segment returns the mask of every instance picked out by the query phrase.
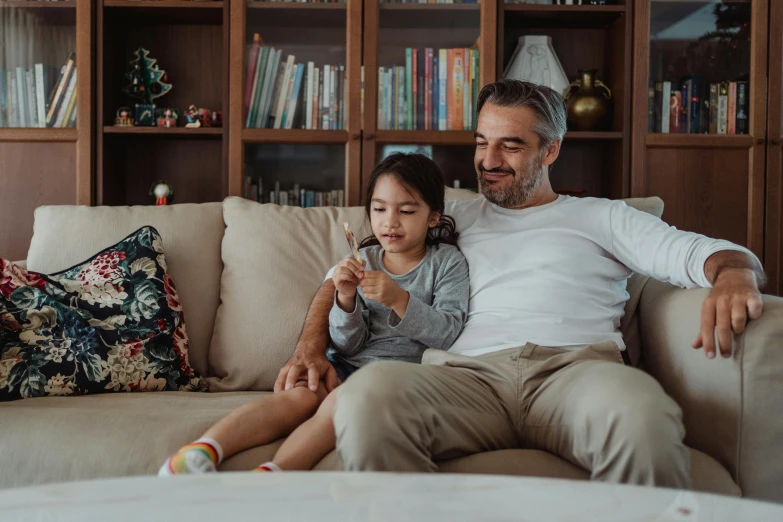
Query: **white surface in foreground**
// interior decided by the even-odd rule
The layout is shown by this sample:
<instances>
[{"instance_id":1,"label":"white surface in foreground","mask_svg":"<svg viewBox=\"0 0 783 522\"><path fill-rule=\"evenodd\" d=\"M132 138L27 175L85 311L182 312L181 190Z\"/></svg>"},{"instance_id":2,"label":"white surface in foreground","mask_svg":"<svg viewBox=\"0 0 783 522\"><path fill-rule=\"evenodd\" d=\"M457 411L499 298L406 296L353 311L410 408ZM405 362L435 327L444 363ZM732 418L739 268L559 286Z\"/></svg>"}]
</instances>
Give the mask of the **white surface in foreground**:
<instances>
[{"instance_id":1,"label":"white surface in foreground","mask_svg":"<svg viewBox=\"0 0 783 522\"><path fill-rule=\"evenodd\" d=\"M505 476L440 474L414 474L326 472L294 473L255 473L248 472L170 477L135 477L64 483L0 491L0 519L4 522L18 521L77 520L81 522L176 520L198 521L257 520L280 522L299 520L322 522L426 520L430 522L491 520L504 521L696 522L783 521L783 505L674 490L563 480Z\"/></svg>"}]
</instances>

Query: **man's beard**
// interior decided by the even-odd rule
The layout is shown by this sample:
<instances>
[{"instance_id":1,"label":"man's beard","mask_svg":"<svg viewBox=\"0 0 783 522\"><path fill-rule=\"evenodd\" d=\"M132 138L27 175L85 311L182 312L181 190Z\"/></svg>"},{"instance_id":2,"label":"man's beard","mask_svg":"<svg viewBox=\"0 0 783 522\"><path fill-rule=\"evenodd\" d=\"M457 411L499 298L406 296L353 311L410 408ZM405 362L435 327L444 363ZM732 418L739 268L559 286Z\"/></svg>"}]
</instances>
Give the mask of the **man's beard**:
<instances>
[{"instance_id":1,"label":"man's beard","mask_svg":"<svg viewBox=\"0 0 783 522\"><path fill-rule=\"evenodd\" d=\"M518 207L530 200L537 190L544 176L543 159L543 154L534 156L532 162L528 164L525 172L517 174L511 169L498 168L486 171L480 164L477 168L478 172L478 181L484 195L487 200L503 208L513 208ZM514 177L512 184L509 188L498 188L496 184L489 183L484 178L484 173L504 173Z\"/></svg>"}]
</instances>

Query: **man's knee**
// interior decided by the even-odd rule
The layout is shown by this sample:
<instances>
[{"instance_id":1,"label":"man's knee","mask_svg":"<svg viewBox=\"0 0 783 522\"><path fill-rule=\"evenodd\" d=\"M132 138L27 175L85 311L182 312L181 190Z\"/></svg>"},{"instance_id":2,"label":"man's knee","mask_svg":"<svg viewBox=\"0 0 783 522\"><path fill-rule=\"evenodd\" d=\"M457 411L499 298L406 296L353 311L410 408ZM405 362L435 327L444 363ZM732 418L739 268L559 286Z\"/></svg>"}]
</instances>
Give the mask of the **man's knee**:
<instances>
[{"instance_id":1,"label":"man's knee","mask_svg":"<svg viewBox=\"0 0 783 522\"><path fill-rule=\"evenodd\" d=\"M405 375L410 372L411 364L397 361L384 361L373 363L356 372L343 384L337 390L337 394L334 414L335 424L341 423L347 426L357 427L361 424L379 421L379 417L386 411L400 407L400 403L403 398L405 386Z\"/></svg>"}]
</instances>

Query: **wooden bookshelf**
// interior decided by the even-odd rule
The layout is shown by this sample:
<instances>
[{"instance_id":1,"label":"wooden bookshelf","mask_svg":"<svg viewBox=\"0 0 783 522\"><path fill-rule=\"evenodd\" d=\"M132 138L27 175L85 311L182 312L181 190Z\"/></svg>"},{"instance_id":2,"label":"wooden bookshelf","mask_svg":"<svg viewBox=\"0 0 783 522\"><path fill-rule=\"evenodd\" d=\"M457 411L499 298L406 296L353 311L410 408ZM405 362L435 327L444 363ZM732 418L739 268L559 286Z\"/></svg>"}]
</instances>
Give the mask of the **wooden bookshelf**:
<instances>
[{"instance_id":1,"label":"wooden bookshelf","mask_svg":"<svg viewBox=\"0 0 783 522\"><path fill-rule=\"evenodd\" d=\"M673 34L660 42L650 30L652 24L660 31L665 27L672 27L681 17L668 4L635 2L634 39L635 57L633 67L634 113L631 152L633 160L631 187L633 196L659 196L665 201L664 220L678 228L732 241L747 247L763 259L765 248L765 158L768 149L766 123L767 116L768 28L782 22L770 23L770 2L766 0L733 3L747 6L750 37L735 47L738 54L729 62L714 62L689 56L686 68L675 58L694 48L695 40L686 34L678 38ZM705 120L697 121L693 111L682 117L689 129L698 125L701 133L662 133L658 131L659 120L653 102L653 123L648 117L648 88L665 81L672 81L672 91L679 80L694 74L701 75L706 87L711 83L744 79L749 82L748 134L733 134L704 134ZM725 55L725 51L713 50L713 54ZM782 111L770 107L769 114Z\"/></svg>"},{"instance_id":2,"label":"wooden bookshelf","mask_svg":"<svg viewBox=\"0 0 783 522\"><path fill-rule=\"evenodd\" d=\"M304 180L318 189L343 189L347 205L361 205L363 183L381 156L397 146L426 146L447 175L449 184L459 180L461 187L475 188L474 130L404 130L384 128L378 120L378 66L404 65L404 49L479 47L479 87L501 78L521 35L548 35L570 81L577 77L579 69L593 69L612 92L612 115L606 126L589 132L569 131L551 174L554 189L610 198L657 195L666 201L665 220L679 228L733 240L749 247L771 265L774 292L782 292L783 132L781 123L783 79L783 6L770 0L737 1L751 6L748 64L751 98L748 135L670 134L648 132L648 88L658 75L651 66L653 11L687 3L695 10L709 2L651 2L647 0L618 0L606 6L513 4L490 0L469 4L395 4L364 0L330 3L164 0L75 0L44 2L0 1L0 9L30 10L45 25L73 27L79 66L77 128L0 128L0 170L9 173L11 190L0 195L0 220L21 233L0 241L0 256L23 258L31 233L33 209L39 204L62 203L120 205L153 203L147 194L152 180L165 179L174 185L178 202L220 201L228 195L244 196L247 175L282 185ZM346 85L344 125L336 129L311 128L246 128L247 79L250 44L256 31L267 45L296 56L296 62L343 66ZM181 112L178 128L114 127L116 109L135 103L120 92L132 50L146 47L175 87L155 104L160 107L175 107ZM223 127L185 129L182 114L190 104L223 112Z\"/></svg>"},{"instance_id":3,"label":"wooden bookshelf","mask_svg":"<svg viewBox=\"0 0 783 522\"><path fill-rule=\"evenodd\" d=\"M68 0L57 2L36 2L14 1L0 2L0 11L11 10L33 14L36 26L53 29L52 33L72 32L72 38L67 45L61 38L58 47L44 41L51 35L25 31L17 31L25 43L33 44L30 39L43 38L34 47L47 46L52 48L42 59L40 52L23 65L27 70L40 62L56 71L65 63L69 52L75 52L78 74L75 86L77 115L75 128L0 128L0 171L4 186L0 193L0 256L9 259L25 259L33 228L33 211L38 205L53 204L91 204L93 187L93 99L91 67L94 49L91 43L91 30L94 13L90 0ZM6 54L0 58L0 71L4 76L6 64L3 60L12 56L15 47L5 44L3 38L15 33L3 24L13 24L19 17L0 17L0 46ZM56 78L50 81L48 88L53 88Z\"/></svg>"},{"instance_id":4,"label":"wooden bookshelf","mask_svg":"<svg viewBox=\"0 0 783 522\"><path fill-rule=\"evenodd\" d=\"M611 120L605 127L589 131L572 131L567 133L558 159L552 167L551 180L555 189L582 190L589 196L616 198L627 197L631 193L630 163L631 95L631 67L633 55L633 3L625 2L618 5L593 6L582 5L499 4L497 63L498 77L502 76L518 43L520 37L528 35L545 35L551 38L553 47L569 80L579 77L579 69L595 69L597 78L611 89Z\"/></svg>"},{"instance_id":5,"label":"wooden bookshelf","mask_svg":"<svg viewBox=\"0 0 783 522\"><path fill-rule=\"evenodd\" d=\"M229 2L216 1L156 0L99 0L97 11L97 110L96 199L98 204L111 205L152 204L148 194L150 183L163 178L175 187L178 203L220 201L228 195L227 146L226 135L229 115L228 80L228 58ZM174 86L167 94L152 101L158 108L171 107L179 110L179 126L175 128L113 126L116 110L124 106L132 109L137 101L123 94L122 89L133 51L141 47L145 48L167 74L167 81ZM190 105L223 113L223 127L184 128L184 113Z\"/></svg>"}]
</instances>

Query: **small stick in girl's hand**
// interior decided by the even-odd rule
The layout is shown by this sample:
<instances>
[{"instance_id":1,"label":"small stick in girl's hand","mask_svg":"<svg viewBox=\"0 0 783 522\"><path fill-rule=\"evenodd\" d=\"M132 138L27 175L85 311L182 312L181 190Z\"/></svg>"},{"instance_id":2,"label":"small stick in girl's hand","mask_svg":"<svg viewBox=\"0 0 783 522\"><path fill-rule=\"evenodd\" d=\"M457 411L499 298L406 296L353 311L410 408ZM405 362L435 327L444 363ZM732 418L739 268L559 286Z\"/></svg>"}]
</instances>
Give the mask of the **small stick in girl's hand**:
<instances>
[{"instance_id":1,"label":"small stick in girl's hand","mask_svg":"<svg viewBox=\"0 0 783 522\"><path fill-rule=\"evenodd\" d=\"M362 263L362 259L359 251L359 247L354 235L350 228L348 222L343 222L346 237L354 257L359 263Z\"/></svg>"}]
</instances>

